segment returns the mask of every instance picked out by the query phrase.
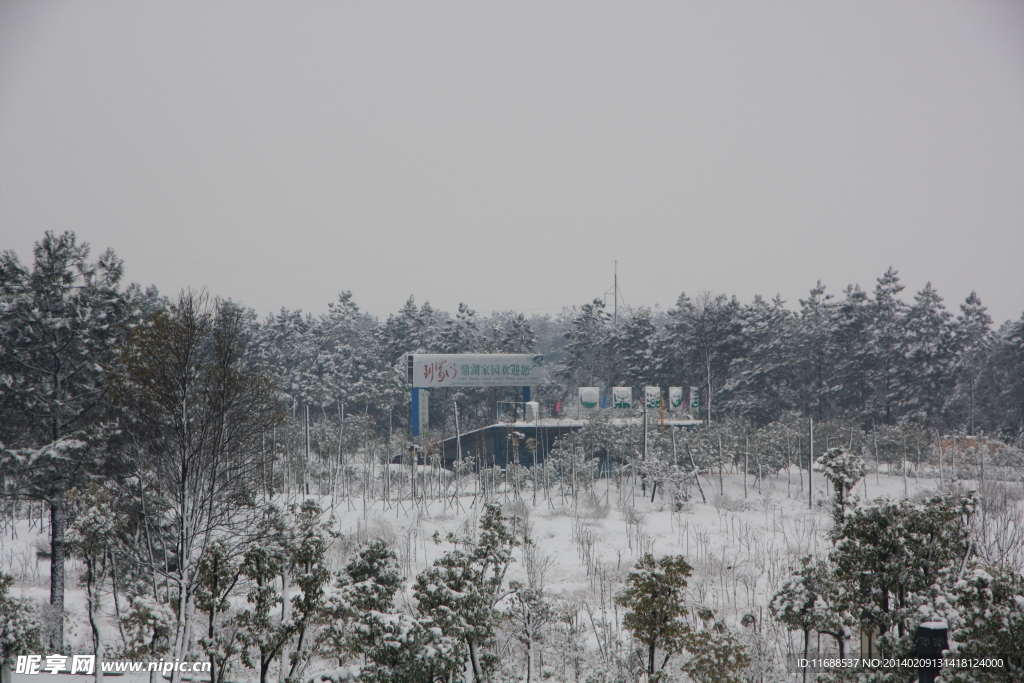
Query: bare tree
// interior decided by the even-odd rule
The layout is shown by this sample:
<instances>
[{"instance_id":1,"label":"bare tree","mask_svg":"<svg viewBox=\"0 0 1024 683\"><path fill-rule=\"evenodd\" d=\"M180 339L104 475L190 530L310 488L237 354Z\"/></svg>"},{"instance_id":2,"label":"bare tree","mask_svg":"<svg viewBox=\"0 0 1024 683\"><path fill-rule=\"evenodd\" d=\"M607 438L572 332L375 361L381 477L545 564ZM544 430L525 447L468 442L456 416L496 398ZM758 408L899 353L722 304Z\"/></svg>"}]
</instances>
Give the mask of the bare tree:
<instances>
[{"instance_id":1,"label":"bare tree","mask_svg":"<svg viewBox=\"0 0 1024 683\"><path fill-rule=\"evenodd\" d=\"M124 470L134 476L126 489L137 497L144 542L132 550L139 560L177 589L177 612L172 655L184 659L190 636L202 557L213 542L220 540L240 548L257 534L259 514L252 494L259 489L261 436L278 418L272 387L251 362L244 310L230 303L209 300L205 295L187 291L165 312L158 312L131 334L121 350L119 372L113 383L123 419L125 436Z\"/></svg>"}]
</instances>

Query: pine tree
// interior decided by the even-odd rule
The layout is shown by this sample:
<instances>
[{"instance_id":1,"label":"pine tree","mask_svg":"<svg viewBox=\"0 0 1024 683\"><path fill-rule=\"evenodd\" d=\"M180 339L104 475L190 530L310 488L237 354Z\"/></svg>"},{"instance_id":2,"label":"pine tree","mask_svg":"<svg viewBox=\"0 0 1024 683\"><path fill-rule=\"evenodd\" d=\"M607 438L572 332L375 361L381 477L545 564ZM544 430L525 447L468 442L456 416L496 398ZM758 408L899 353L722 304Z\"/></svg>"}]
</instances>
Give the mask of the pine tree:
<instances>
[{"instance_id":1,"label":"pine tree","mask_svg":"<svg viewBox=\"0 0 1024 683\"><path fill-rule=\"evenodd\" d=\"M953 588L953 604L958 613L949 635L952 646L947 657L958 665L942 669L942 679L951 683L1016 683L1024 678L1024 576L1009 568L978 568L972 570ZM997 665L983 667L960 666L958 662L987 659Z\"/></svg>"},{"instance_id":2,"label":"pine tree","mask_svg":"<svg viewBox=\"0 0 1024 683\"><path fill-rule=\"evenodd\" d=\"M510 313L501 320L496 316L492 316L491 346L495 352L504 353L533 353L537 340L537 336L530 321L528 321L522 313Z\"/></svg>"},{"instance_id":3,"label":"pine tree","mask_svg":"<svg viewBox=\"0 0 1024 683\"><path fill-rule=\"evenodd\" d=\"M651 554L644 554L628 575L623 592L616 597L616 602L627 610L623 618L623 626L644 649L640 654L644 670L651 679L662 672L672 656L684 650L690 629L684 618L688 612L685 606L684 593L692 569L682 556L666 556L656 560Z\"/></svg>"},{"instance_id":4,"label":"pine tree","mask_svg":"<svg viewBox=\"0 0 1024 683\"><path fill-rule=\"evenodd\" d=\"M502 593L505 575L512 560L512 549L519 543L508 528L499 506L488 502L481 518L478 537L474 539L449 536L448 541L458 543L464 548L448 551L417 577L413 589L420 615L430 620L441 632L459 643L453 656L468 658L473 678L478 683L488 678L496 663L496 657L487 651L493 646L496 604Z\"/></svg>"},{"instance_id":5,"label":"pine tree","mask_svg":"<svg viewBox=\"0 0 1024 683\"><path fill-rule=\"evenodd\" d=\"M869 402L873 393L872 373L876 362L873 338L874 312L869 296L858 286L848 286L844 291L844 298L837 305L831 328L831 335L834 340L836 351L834 356L835 372L830 391L835 398L836 409L840 411L850 410L861 414L869 409Z\"/></svg>"},{"instance_id":6,"label":"pine tree","mask_svg":"<svg viewBox=\"0 0 1024 683\"><path fill-rule=\"evenodd\" d=\"M835 507L835 513L837 521L841 522L847 505L851 503L849 497L854 487L864 476L866 471L864 461L860 456L846 452L842 447L835 447L818 457L816 461L831 484L836 496Z\"/></svg>"},{"instance_id":7,"label":"pine tree","mask_svg":"<svg viewBox=\"0 0 1024 683\"><path fill-rule=\"evenodd\" d=\"M569 328L564 334L566 341L565 354L556 371L557 376L563 379L569 387L576 386L592 386L607 387L613 374L609 341L611 316L606 312L604 302L600 299L596 299L592 302L581 306L569 322Z\"/></svg>"},{"instance_id":8,"label":"pine tree","mask_svg":"<svg viewBox=\"0 0 1024 683\"><path fill-rule=\"evenodd\" d=\"M747 678L742 674L751 662L745 647L724 622L715 620L712 610L703 610L701 616L705 627L692 631L686 639L686 649L692 654L680 668L693 680L705 683L743 683Z\"/></svg>"},{"instance_id":9,"label":"pine tree","mask_svg":"<svg viewBox=\"0 0 1024 683\"><path fill-rule=\"evenodd\" d=\"M871 388L870 408L890 425L895 421L907 399L905 389L900 382L900 377L906 370L907 341L905 335L907 312L907 306L899 297L899 293L904 289L894 268L890 267L877 282L871 306L871 321L868 327L868 337L870 362L866 369Z\"/></svg>"},{"instance_id":10,"label":"pine tree","mask_svg":"<svg viewBox=\"0 0 1024 683\"><path fill-rule=\"evenodd\" d=\"M837 304L832 301L833 295L825 295L825 287L820 280L810 292L808 298L800 300L799 325L794 335L793 343L798 375L799 396L798 401L804 412L815 417L820 421L830 415L838 402L835 391L839 366L839 335L834 327L838 315Z\"/></svg>"},{"instance_id":11,"label":"pine tree","mask_svg":"<svg viewBox=\"0 0 1024 683\"><path fill-rule=\"evenodd\" d=\"M903 500L847 509L843 518L829 533L835 545L830 557L835 566L835 576L842 587L839 605L880 630L879 651L886 656L903 656L911 652L917 604L946 571L961 565L968 551L968 524L975 505L974 498L932 497L920 503Z\"/></svg>"},{"instance_id":12,"label":"pine tree","mask_svg":"<svg viewBox=\"0 0 1024 683\"><path fill-rule=\"evenodd\" d=\"M399 363L404 363L404 355L410 353L422 353L439 352L437 336L439 317L428 302L417 308L414 297L410 297L398 313L390 315L379 331L380 343L383 355L383 362L389 366Z\"/></svg>"},{"instance_id":13,"label":"pine tree","mask_svg":"<svg viewBox=\"0 0 1024 683\"><path fill-rule=\"evenodd\" d=\"M806 555L800 559L800 565L795 570L792 578L785 581L782 587L772 598L770 605L771 614L790 630L800 630L803 635L803 658L809 658L810 636L812 632L825 633L835 638L841 659L845 654L845 645L847 637L847 628L853 622L839 605L833 568L823 560Z\"/></svg>"},{"instance_id":14,"label":"pine tree","mask_svg":"<svg viewBox=\"0 0 1024 683\"><path fill-rule=\"evenodd\" d=\"M666 332L672 352L677 358L669 364L675 366L684 366L688 364L697 369L704 395L705 418L710 422L713 415L713 407L716 395L729 379L732 364L741 354L741 331L739 315L740 307L737 299L702 291L694 301L682 294L677 302L676 307L669 311L670 321L666 328Z\"/></svg>"},{"instance_id":15,"label":"pine tree","mask_svg":"<svg viewBox=\"0 0 1024 683\"><path fill-rule=\"evenodd\" d=\"M211 664L211 683L218 683L224 681L229 671L233 659L240 651L238 624L234 620L224 619L223 615L231 609L231 598L242 577L243 559L234 553L235 549L223 540L217 540L204 553L199 566L199 580L196 592L196 608L207 616L206 633L197 640Z\"/></svg>"},{"instance_id":16,"label":"pine tree","mask_svg":"<svg viewBox=\"0 0 1024 683\"><path fill-rule=\"evenodd\" d=\"M340 665L351 655L365 654L376 646L378 633L359 628L354 624L365 624L371 612L390 613L394 611L393 599L402 582L395 556L383 539L374 539L362 547L337 578L334 595L329 598L330 621L322 638L328 646L328 651L338 656Z\"/></svg>"},{"instance_id":17,"label":"pine tree","mask_svg":"<svg viewBox=\"0 0 1024 683\"><path fill-rule=\"evenodd\" d=\"M300 505L291 505L286 518L271 509L264 524L262 541L249 545L242 566L242 574L249 582L246 604L233 620L238 626L238 638L242 646L242 664L259 672L260 683L267 683L273 662L287 655L285 680L293 682L301 677L307 664L315 654L320 637L316 630L326 618L327 601L325 588L331 576L325 561L331 524L321 521L322 510L314 501L308 500Z\"/></svg>"},{"instance_id":18,"label":"pine tree","mask_svg":"<svg viewBox=\"0 0 1024 683\"><path fill-rule=\"evenodd\" d=\"M81 560L86 568L81 580L85 587L87 615L92 638L92 650L96 660L97 680L101 682L104 645L99 624L99 615L103 584L108 577L112 578L114 558L122 533L118 510L113 498L113 487L94 480L87 485L84 490L74 489L68 493L69 523L67 538L69 552Z\"/></svg>"},{"instance_id":19,"label":"pine tree","mask_svg":"<svg viewBox=\"0 0 1024 683\"><path fill-rule=\"evenodd\" d=\"M954 337L954 328L951 315L945 308L940 297L929 282L915 297L915 301L907 313L904 332L905 338L905 363L902 374L898 381L903 385L904 406L907 412L926 424L935 424L940 417L945 399L953 389Z\"/></svg>"},{"instance_id":20,"label":"pine tree","mask_svg":"<svg viewBox=\"0 0 1024 683\"><path fill-rule=\"evenodd\" d=\"M545 597L541 589L526 588L516 582L511 582L510 587L513 592L507 612L508 617L516 624L515 637L524 646L526 653L526 672L525 683L531 683L534 679L534 645L543 641L543 632L548 623L556 619L556 613L551 604Z\"/></svg>"},{"instance_id":21,"label":"pine tree","mask_svg":"<svg viewBox=\"0 0 1024 683\"><path fill-rule=\"evenodd\" d=\"M779 419L783 413L798 406L798 392L797 317L785 309L783 300L777 298L769 302L756 295L751 305L741 308L742 352L736 360L730 381L725 387L731 408L760 424Z\"/></svg>"},{"instance_id":22,"label":"pine tree","mask_svg":"<svg viewBox=\"0 0 1024 683\"><path fill-rule=\"evenodd\" d=\"M965 301L960 305L961 313L956 320L953 337L954 349L954 359L953 374L955 381L955 388L947 403L958 409L963 415L962 422L966 422L968 434L974 434L977 409L976 389L978 380L994 341L991 328L992 321L976 292L972 291Z\"/></svg>"},{"instance_id":23,"label":"pine tree","mask_svg":"<svg viewBox=\"0 0 1024 683\"><path fill-rule=\"evenodd\" d=\"M439 352L451 354L466 353L478 353L486 350L486 339L481 335L476 317L476 312L468 307L465 303L460 303L455 317L447 320L444 325L437 340Z\"/></svg>"},{"instance_id":24,"label":"pine tree","mask_svg":"<svg viewBox=\"0 0 1024 683\"><path fill-rule=\"evenodd\" d=\"M614 360L613 373L609 378L609 386L629 386L636 390L655 381L655 365L653 354L657 330L649 309L640 308L628 313L615 329L611 331L609 341L611 356Z\"/></svg>"},{"instance_id":25,"label":"pine tree","mask_svg":"<svg viewBox=\"0 0 1024 683\"><path fill-rule=\"evenodd\" d=\"M998 336L979 376L977 389L979 408L986 428L994 432L1001 432L1009 436L1018 435L1024 427L1024 314L1018 322L1005 325Z\"/></svg>"},{"instance_id":26,"label":"pine tree","mask_svg":"<svg viewBox=\"0 0 1024 683\"><path fill-rule=\"evenodd\" d=\"M59 235L49 232L35 246L33 267L29 271L10 250L0 254L0 368L0 405L3 409L0 434L14 450L0 449L0 478L6 482L9 493L44 501L50 510L50 607L47 625L49 645L53 652L64 652L63 632L66 544L66 494L104 464L101 421L105 390L103 379L113 359L115 345L137 318L137 288L118 290L124 266L111 249L104 252L96 262L88 262L89 248L70 231Z\"/></svg>"},{"instance_id":27,"label":"pine tree","mask_svg":"<svg viewBox=\"0 0 1024 683\"><path fill-rule=\"evenodd\" d=\"M300 310L291 310L283 308L278 313L272 314L259 326L258 345L261 365L269 374L276 388L291 397L296 404L305 403L318 392L310 386L305 375L313 362L313 347L310 342L310 333L314 323L311 317L303 314Z\"/></svg>"}]
</instances>

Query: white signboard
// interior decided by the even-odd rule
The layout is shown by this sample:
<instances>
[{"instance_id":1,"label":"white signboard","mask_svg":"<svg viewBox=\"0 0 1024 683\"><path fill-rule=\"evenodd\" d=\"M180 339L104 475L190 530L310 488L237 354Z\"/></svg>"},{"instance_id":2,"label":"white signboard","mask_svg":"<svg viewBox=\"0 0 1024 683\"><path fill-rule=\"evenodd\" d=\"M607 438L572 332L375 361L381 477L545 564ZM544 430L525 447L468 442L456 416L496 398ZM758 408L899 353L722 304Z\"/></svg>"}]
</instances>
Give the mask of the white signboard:
<instances>
[{"instance_id":1,"label":"white signboard","mask_svg":"<svg viewBox=\"0 0 1024 683\"><path fill-rule=\"evenodd\" d=\"M419 395L418 399L419 417L418 415L420 434L425 433L429 427L429 398L430 392L423 389L416 389Z\"/></svg>"},{"instance_id":2,"label":"white signboard","mask_svg":"<svg viewBox=\"0 0 1024 683\"><path fill-rule=\"evenodd\" d=\"M684 408L684 395L682 387L669 387L669 409L674 411Z\"/></svg>"},{"instance_id":3,"label":"white signboard","mask_svg":"<svg viewBox=\"0 0 1024 683\"><path fill-rule=\"evenodd\" d=\"M541 382L543 356L535 354L411 354L407 357L409 377L413 387L425 388L440 387L456 387L535 386Z\"/></svg>"},{"instance_id":4,"label":"white signboard","mask_svg":"<svg viewBox=\"0 0 1024 683\"><path fill-rule=\"evenodd\" d=\"M649 409L659 409L661 406L661 392L660 387L652 386L648 386L644 388L645 402L645 407Z\"/></svg>"},{"instance_id":5,"label":"white signboard","mask_svg":"<svg viewBox=\"0 0 1024 683\"><path fill-rule=\"evenodd\" d=\"M599 407L600 399L600 390L596 387L579 387L578 392L579 408L586 410L594 410Z\"/></svg>"},{"instance_id":6,"label":"white signboard","mask_svg":"<svg viewBox=\"0 0 1024 683\"><path fill-rule=\"evenodd\" d=\"M632 407L632 387L613 387L612 392L612 407L616 409L627 409Z\"/></svg>"}]
</instances>

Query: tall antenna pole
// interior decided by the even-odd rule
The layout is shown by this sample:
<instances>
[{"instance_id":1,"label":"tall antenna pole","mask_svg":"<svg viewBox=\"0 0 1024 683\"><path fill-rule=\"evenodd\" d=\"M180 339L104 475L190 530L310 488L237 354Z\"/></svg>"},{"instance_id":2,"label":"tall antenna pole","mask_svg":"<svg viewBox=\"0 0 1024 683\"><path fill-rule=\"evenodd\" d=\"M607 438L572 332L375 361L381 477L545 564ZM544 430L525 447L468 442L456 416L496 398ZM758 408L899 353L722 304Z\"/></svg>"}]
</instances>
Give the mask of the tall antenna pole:
<instances>
[{"instance_id":1,"label":"tall antenna pole","mask_svg":"<svg viewBox=\"0 0 1024 683\"><path fill-rule=\"evenodd\" d=\"M617 306L618 298L617 275L617 260L614 260L614 292L613 315L613 325L617 326Z\"/></svg>"}]
</instances>

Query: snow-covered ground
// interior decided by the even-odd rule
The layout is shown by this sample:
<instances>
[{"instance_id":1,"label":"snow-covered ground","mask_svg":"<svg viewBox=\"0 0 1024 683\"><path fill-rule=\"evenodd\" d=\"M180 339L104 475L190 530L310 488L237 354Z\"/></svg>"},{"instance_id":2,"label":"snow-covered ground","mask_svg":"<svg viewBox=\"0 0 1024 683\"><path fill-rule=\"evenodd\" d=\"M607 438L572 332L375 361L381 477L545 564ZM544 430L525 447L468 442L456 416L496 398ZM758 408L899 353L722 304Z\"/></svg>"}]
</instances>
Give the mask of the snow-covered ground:
<instances>
[{"instance_id":1,"label":"snow-covered ground","mask_svg":"<svg viewBox=\"0 0 1024 683\"><path fill-rule=\"evenodd\" d=\"M491 497L502 503L506 513L522 516L535 546L534 564L542 568L543 586L549 595L576 606L590 629L591 644L596 646L594 622L604 618L614 630L622 617L612 601L629 569L645 551L657 556L683 554L694 569L687 591L692 604L709 607L735 625L744 614L751 614L766 628L776 628L766 610L771 597L788 575L788 566L803 554L827 552L831 496L821 472L814 473L814 506L809 510L805 474L794 470L756 482L737 473L700 479L706 503L695 486L690 499L678 508L658 492L653 502L637 481L598 480L592 490L577 496L575 503L552 488L550 498L525 490L518 499L509 491ZM414 503L408 499L386 503L315 495L342 535L332 549L332 568L340 569L361 541L380 536L392 545L408 578L412 578L451 546L433 542L434 534L472 532L484 501L473 493L473 484L463 481L461 497ZM0 537L0 570L16 575L12 596L48 600L49 561L35 558L37 549L45 546L46 531L38 520L21 520ZM896 498L924 496L936 489L937 480L871 474L854 491L863 499ZM90 652L84 593L79 586L81 566L73 560L68 565L67 640L75 652ZM523 548L519 548L507 579L528 582ZM105 642L118 643L117 627L107 614ZM41 674L48 680L87 680L81 676ZM40 682L39 676L13 675L14 683ZM148 675L124 675L113 681L148 680Z\"/></svg>"}]
</instances>

